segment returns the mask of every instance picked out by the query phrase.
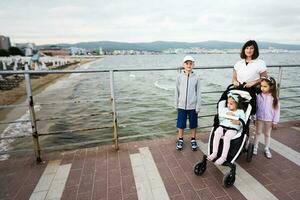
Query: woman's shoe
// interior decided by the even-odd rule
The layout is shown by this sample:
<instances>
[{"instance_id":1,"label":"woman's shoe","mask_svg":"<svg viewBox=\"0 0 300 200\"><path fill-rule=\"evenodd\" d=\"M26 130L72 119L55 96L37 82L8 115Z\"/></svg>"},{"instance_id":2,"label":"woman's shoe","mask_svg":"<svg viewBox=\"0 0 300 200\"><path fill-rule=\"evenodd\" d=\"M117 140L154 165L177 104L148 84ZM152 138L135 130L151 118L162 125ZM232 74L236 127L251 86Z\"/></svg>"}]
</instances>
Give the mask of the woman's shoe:
<instances>
[{"instance_id":1,"label":"woman's shoe","mask_svg":"<svg viewBox=\"0 0 300 200\"><path fill-rule=\"evenodd\" d=\"M254 147L253 150L253 155L257 155L258 151L258 147Z\"/></svg>"}]
</instances>

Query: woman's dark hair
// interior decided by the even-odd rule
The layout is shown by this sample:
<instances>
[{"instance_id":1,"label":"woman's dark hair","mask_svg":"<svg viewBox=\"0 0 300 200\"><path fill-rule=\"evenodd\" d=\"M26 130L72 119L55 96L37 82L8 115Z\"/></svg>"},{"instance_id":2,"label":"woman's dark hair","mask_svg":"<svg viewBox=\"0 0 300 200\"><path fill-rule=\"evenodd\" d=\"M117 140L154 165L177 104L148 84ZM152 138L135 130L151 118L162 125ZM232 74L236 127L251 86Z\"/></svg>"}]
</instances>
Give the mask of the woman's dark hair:
<instances>
[{"instance_id":1,"label":"woman's dark hair","mask_svg":"<svg viewBox=\"0 0 300 200\"><path fill-rule=\"evenodd\" d=\"M243 46L240 54L240 56L242 59L246 59L245 49L250 46L253 46L254 48L254 52L252 56L252 59L254 59L258 58L259 54L259 51L258 46L256 42L257 41L251 40L247 41Z\"/></svg>"},{"instance_id":2,"label":"woman's dark hair","mask_svg":"<svg viewBox=\"0 0 300 200\"><path fill-rule=\"evenodd\" d=\"M268 78L263 78L262 81L265 81L270 87L270 92L273 98L273 108L276 109L278 105L277 87L277 85L275 79L272 77L266 77Z\"/></svg>"}]
</instances>

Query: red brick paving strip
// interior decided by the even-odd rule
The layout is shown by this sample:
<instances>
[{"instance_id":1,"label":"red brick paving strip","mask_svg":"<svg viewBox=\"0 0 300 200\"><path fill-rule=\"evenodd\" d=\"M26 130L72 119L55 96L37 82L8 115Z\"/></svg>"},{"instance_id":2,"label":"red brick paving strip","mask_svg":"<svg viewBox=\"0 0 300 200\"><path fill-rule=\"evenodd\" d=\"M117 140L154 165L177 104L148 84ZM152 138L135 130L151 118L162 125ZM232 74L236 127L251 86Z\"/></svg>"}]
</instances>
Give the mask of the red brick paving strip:
<instances>
[{"instance_id":1,"label":"red brick paving strip","mask_svg":"<svg viewBox=\"0 0 300 200\"><path fill-rule=\"evenodd\" d=\"M33 156L29 157L15 159L11 159L4 161L0 161L0 173L1 171L0 178L0 199L29 199L30 196L39 180L39 179L43 172L46 166L46 164L37 165Z\"/></svg>"}]
</instances>

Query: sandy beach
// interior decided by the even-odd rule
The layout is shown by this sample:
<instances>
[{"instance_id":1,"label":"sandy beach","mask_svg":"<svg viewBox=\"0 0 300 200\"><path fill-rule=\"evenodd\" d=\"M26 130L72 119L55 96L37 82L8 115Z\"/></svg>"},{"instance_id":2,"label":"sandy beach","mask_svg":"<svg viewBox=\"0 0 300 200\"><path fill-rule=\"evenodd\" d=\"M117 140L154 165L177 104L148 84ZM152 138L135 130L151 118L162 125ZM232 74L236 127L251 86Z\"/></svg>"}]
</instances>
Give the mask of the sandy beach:
<instances>
[{"instance_id":1,"label":"sandy beach","mask_svg":"<svg viewBox=\"0 0 300 200\"><path fill-rule=\"evenodd\" d=\"M0 94L0 105L7 105L14 104L22 102L26 99L27 96L26 91L25 80L23 80L18 87L12 89L7 91L1 91ZM38 93L44 89L45 87L61 78L62 77L67 75L65 74L49 74L49 75L38 77L40 78L33 78L31 79L32 89L34 95ZM94 61L94 59L81 59L80 63L73 64L67 67L66 70L71 70L75 69L81 65L82 65L89 62Z\"/></svg>"}]
</instances>

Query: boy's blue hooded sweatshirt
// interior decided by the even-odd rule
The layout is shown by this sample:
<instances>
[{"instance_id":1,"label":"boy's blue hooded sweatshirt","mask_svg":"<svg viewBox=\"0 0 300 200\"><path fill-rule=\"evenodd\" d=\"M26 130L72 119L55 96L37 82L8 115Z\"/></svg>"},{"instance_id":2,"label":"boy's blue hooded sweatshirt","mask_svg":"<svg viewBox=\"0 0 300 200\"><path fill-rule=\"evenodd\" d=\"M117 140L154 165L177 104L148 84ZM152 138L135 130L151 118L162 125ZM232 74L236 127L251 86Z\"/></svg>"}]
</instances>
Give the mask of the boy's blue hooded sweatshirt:
<instances>
[{"instance_id":1,"label":"boy's blue hooded sweatshirt","mask_svg":"<svg viewBox=\"0 0 300 200\"><path fill-rule=\"evenodd\" d=\"M176 79L175 98L176 99L175 103L175 107L178 108L186 110L190 110L195 109L197 113L200 111L201 101L201 99L200 78L193 72L192 71L189 75L183 71L183 72L178 75Z\"/></svg>"}]
</instances>

